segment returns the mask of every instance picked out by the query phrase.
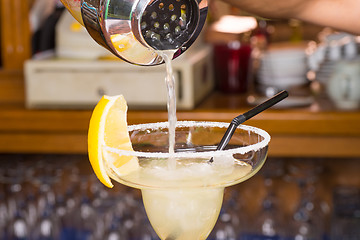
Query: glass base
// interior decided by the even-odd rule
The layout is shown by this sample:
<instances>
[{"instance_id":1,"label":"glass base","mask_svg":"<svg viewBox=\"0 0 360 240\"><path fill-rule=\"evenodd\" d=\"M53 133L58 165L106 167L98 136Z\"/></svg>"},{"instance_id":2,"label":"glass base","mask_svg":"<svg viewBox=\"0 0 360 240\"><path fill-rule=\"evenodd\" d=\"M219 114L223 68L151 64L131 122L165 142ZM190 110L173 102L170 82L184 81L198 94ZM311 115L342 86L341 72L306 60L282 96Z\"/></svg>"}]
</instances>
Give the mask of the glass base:
<instances>
[{"instance_id":1,"label":"glass base","mask_svg":"<svg viewBox=\"0 0 360 240\"><path fill-rule=\"evenodd\" d=\"M193 239L205 240L213 228L219 215L222 204L224 192L224 188L207 188L180 189L163 189L159 190L143 189L141 191L146 212L151 224L158 235L163 240L178 240L182 239L186 240Z\"/></svg>"}]
</instances>

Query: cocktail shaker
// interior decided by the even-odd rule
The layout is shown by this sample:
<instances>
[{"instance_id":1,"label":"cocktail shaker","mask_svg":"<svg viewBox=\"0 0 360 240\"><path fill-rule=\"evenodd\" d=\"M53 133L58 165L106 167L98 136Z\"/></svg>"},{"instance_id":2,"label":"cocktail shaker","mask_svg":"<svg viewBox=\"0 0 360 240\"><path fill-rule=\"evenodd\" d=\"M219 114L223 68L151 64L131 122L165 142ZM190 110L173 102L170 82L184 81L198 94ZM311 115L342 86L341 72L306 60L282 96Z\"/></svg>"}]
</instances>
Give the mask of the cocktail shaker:
<instances>
[{"instance_id":1,"label":"cocktail shaker","mask_svg":"<svg viewBox=\"0 0 360 240\"><path fill-rule=\"evenodd\" d=\"M99 44L107 49L116 56L130 63L145 66L161 64L163 61L162 57L157 54L156 50L176 50L174 57L181 55L196 39L200 33L202 28L205 23L208 6L207 0L60 0L74 17L78 21L85 27L92 38Z\"/></svg>"}]
</instances>

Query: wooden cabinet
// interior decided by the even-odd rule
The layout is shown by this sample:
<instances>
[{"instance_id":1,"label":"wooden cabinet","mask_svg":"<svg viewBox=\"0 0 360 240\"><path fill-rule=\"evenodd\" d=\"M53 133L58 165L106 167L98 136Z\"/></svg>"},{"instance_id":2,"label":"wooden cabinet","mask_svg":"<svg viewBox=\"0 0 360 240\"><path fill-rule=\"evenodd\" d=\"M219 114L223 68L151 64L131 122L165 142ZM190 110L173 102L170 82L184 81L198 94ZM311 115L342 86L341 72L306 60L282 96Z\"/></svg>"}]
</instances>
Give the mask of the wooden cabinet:
<instances>
[{"instance_id":1,"label":"wooden cabinet","mask_svg":"<svg viewBox=\"0 0 360 240\"><path fill-rule=\"evenodd\" d=\"M2 71L11 70L21 70L23 65L24 61L30 57L31 53L31 37L29 21L29 10L31 1L25 0L0 0L0 16L1 36L1 55Z\"/></svg>"}]
</instances>

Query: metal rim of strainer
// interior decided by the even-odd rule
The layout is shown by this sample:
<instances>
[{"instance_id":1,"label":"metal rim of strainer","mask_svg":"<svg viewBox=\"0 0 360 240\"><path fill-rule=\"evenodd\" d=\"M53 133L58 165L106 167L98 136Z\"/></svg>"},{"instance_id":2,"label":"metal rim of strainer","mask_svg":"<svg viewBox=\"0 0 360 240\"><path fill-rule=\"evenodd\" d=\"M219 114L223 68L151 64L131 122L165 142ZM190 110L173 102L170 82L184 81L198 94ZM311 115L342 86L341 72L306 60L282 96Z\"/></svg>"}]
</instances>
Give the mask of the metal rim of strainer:
<instances>
[{"instance_id":1,"label":"metal rim of strainer","mask_svg":"<svg viewBox=\"0 0 360 240\"><path fill-rule=\"evenodd\" d=\"M141 32L141 21L142 15L147 7L150 3L158 0L138 0L134 2L131 0L81 0L81 9L83 21L86 28L91 37L99 44L107 49L116 56L130 63L144 66L157 65L163 63L163 59L150 49L153 47L146 42ZM182 54L185 50L189 48L199 35L206 20L208 5L207 0L187 0L190 1L195 1L198 18L195 22L196 26L193 31L188 40L184 42L174 55L174 58ZM119 35L124 35L128 34L134 36L134 40L139 42L136 46L140 48L137 52L141 57L142 53L147 59L135 58L130 52L120 51L114 46L111 38L114 34L113 24L109 21L117 21L115 26L119 26L114 32L118 31ZM110 19L109 6L116 4L121 5L117 18Z\"/></svg>"}]
</instances>

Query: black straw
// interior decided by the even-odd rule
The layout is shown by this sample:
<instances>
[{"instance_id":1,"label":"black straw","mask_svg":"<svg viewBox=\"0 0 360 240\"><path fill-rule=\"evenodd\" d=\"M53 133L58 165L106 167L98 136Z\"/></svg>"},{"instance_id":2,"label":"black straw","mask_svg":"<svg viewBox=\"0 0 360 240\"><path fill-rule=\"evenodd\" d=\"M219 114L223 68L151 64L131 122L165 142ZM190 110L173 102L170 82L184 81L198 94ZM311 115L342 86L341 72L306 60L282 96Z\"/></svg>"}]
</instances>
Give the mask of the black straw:
<instances>
[{"instance_id":1,"label":"black straw","mask_svg":"<svg viewBox=\"0 0 360 240\"><path fill-rule=\"evenodd\" d=\"M222 150L226 147L234 133L237 127L244 122L265 110L271 107L281 101L287 97L288 97L288 92L286 91L281 91L281 92L264 102L258 105L252 109L234 118L231 122L225 133L218 146L217 145L217 150ZM214 161L211 157L210 162Z\"/></svg>"}]
</instances>

